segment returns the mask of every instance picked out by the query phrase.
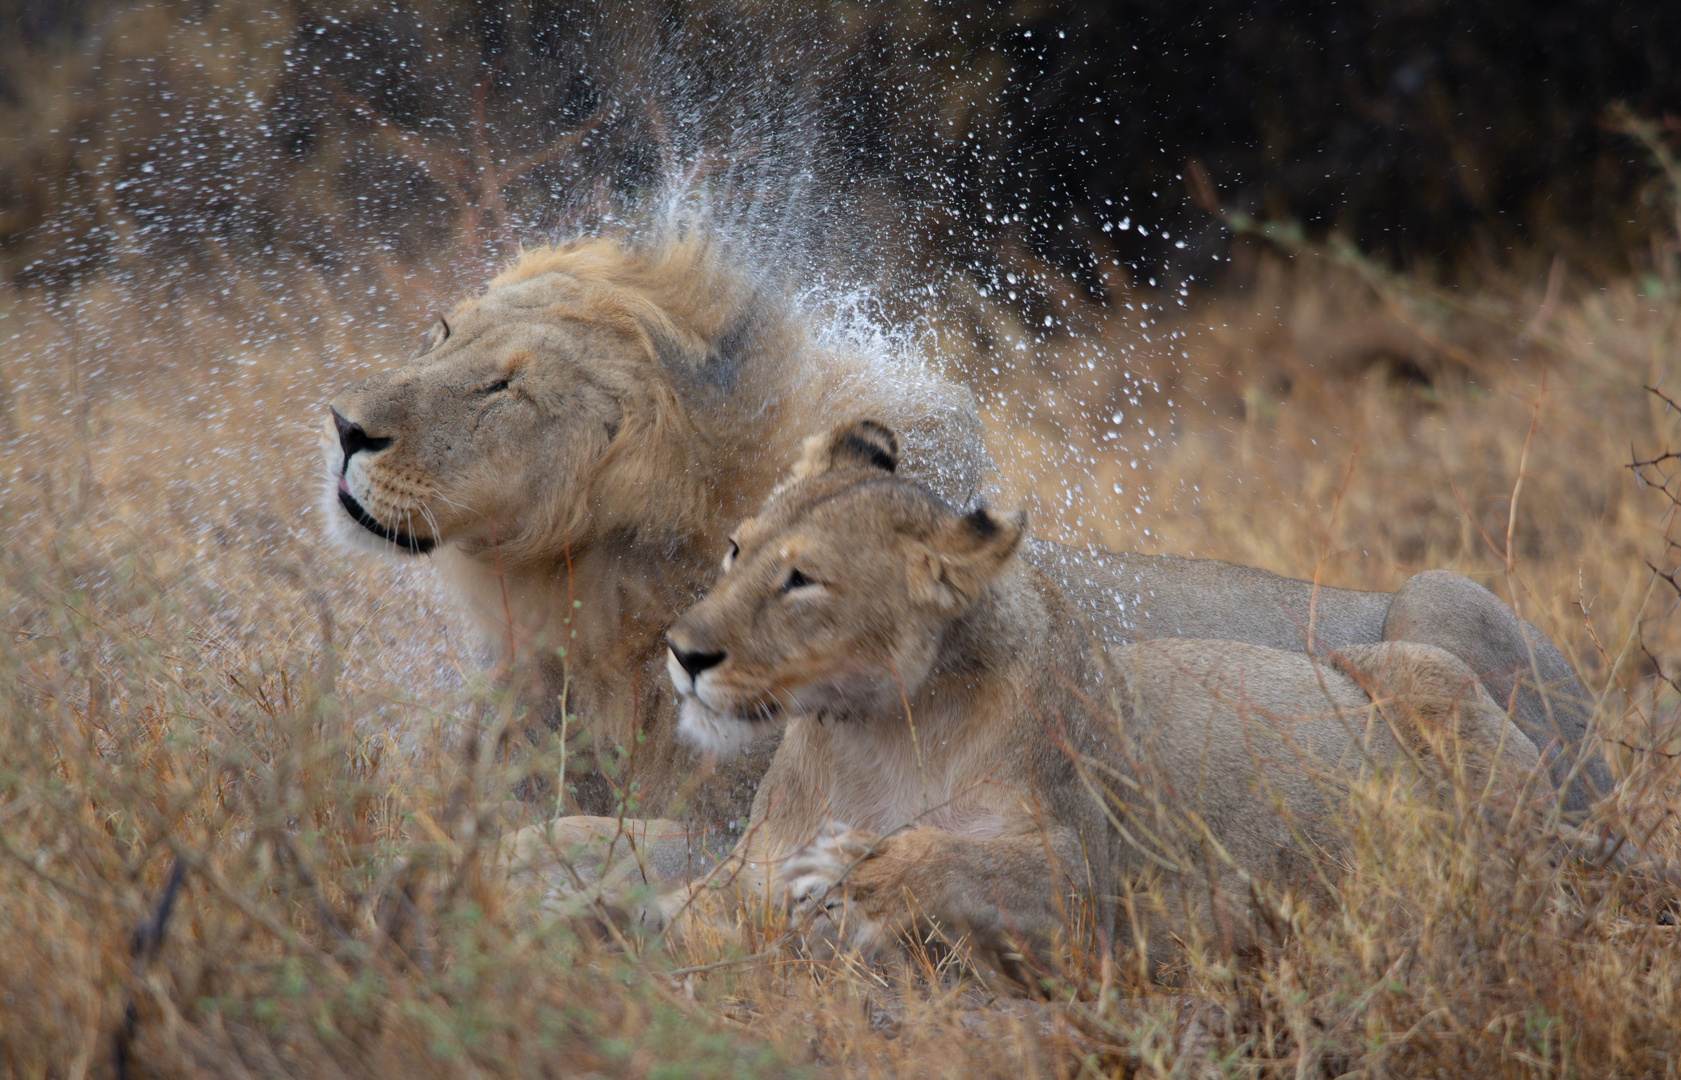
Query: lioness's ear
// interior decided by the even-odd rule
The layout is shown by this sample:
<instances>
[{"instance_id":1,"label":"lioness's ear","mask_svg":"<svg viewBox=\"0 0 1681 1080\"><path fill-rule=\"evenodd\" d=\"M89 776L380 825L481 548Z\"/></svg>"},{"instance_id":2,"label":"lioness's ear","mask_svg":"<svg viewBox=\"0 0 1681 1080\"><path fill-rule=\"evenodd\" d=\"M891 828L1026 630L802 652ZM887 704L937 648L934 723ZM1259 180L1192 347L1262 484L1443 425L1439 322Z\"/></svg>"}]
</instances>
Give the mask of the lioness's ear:
<instances>
[{"instance_id":1,"label":"lioness's ear","mask_svg":"<svg viewBox=\"0 0 1681 1080\"><path fill-rule=\"evenodd\" d=\"M953 516L943 521L927 543L924 564L912 566L913 590L955 612L973 602L984 586L1002 570L1019 545L1025 530L1026 513L1021 510L1005 515L998 515L982 504L966 514Z\"/></svg>"},{"instance_id":2,"label":"lioness's ear","mask_svg":"<svg viewBox=\"0 0 1681 1080\"><path fill-rule=\"evenodd\" d=\"M897 436L889 427L872 419L861 419L837 426L826 433L810 437L806 440L802 457L793 470L795 479L805 479L839 468L876 468L892 474L897 468L899 453Z\"/></svg>"}]
</instances>

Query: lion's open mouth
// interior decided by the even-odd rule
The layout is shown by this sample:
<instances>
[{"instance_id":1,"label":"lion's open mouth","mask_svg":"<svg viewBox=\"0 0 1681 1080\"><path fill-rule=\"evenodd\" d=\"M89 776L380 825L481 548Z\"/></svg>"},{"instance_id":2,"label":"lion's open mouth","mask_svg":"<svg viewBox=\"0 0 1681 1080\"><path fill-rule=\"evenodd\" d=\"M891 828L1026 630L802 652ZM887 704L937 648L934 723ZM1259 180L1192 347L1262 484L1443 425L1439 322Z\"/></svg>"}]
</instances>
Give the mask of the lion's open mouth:
<instances>
[{"instance_id":1,"label":"lion's open mouth","mask_svg":"<svg viewBox=\"0 0 1681 1080\"><path fill-rule=\"evenodd\" d=\"M435 539L416 537L404 531L389 528L370 515L349 491L347 483L342 476L339 480L337 493L340 504L355 522L374 534L401 548L418 555L430 553L436 543Z\"/></svg>"}]
</instances>

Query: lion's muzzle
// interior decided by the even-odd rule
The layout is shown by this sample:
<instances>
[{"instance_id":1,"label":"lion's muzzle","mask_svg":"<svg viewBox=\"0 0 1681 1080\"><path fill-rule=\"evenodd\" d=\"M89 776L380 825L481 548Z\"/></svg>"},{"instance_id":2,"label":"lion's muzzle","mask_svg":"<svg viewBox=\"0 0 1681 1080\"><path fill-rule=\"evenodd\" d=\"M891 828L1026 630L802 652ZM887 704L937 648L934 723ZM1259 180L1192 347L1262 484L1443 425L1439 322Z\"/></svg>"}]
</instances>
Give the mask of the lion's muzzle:
<instances>
[{"instance_id":1,"label":"lion's muzzle","mask_svg":"<svg viewBox=\"0 0 1681 1080\"><path fill-rule=\"evenodd\" d=\"M343 453L343 459L347 466L352 455L360 451L377 452L390 446L395 440L389 437L370 437L363 427L345 417L335 409L329 408Z\"/></svg>"},{"instance_id":2,"label":"lion's muzzle","mask_svg":"<svg viewBox=\"0 0 1681 1080\"><path fill-rule=\"evenodd\" d=\"M350 468L357 454L373 455L393 445L395 438L370 435L362 425L348 418L336 408L329 407L340 451L340 455L333 481L337 504L357 526L394 546L397 550L413 554L428 554L436 544L435 538L418 536L404 529L390 526L381 521L356 497L350 482Z\"/></svg>"},{"instance_id":3,"label":"lion's muzzle","mask_svg":"<svg viewBox=\"0 0 1681 1080\"><path fill-rule=\"evenodd\" d=\"M368 531L400 548L415 554L429 554L437 542L431 537L417 537L405 531L387 527L372 517L350 492L346 480L341 476L338 482L338 501L351 519Z\"/></svg>"}]
</instances>

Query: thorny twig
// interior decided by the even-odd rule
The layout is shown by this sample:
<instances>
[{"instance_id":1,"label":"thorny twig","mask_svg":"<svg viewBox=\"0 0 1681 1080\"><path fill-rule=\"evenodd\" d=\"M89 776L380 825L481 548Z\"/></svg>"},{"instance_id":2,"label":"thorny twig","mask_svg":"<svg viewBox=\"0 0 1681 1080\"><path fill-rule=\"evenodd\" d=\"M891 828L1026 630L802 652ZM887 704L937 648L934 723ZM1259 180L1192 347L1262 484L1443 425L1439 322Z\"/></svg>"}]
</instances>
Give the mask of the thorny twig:
<instances>
[{"instance_id":1,"label":"thorny twig","mask_svg":"<svg viewBox=\"0 0 1681 1080\"><path fill-rule=\"evenodd\" d=\"M152 917L136 930L131 945L133 966L137 976L158 951L186 874L186 863L177 856ZM136 999L130 994L124 1013L123 1021L114 1039L112 1061L114 1075L120 1080L128 1080L132 1058L132 1045L138 1029L139 1015Z\"/></svg>"}]
</instances>

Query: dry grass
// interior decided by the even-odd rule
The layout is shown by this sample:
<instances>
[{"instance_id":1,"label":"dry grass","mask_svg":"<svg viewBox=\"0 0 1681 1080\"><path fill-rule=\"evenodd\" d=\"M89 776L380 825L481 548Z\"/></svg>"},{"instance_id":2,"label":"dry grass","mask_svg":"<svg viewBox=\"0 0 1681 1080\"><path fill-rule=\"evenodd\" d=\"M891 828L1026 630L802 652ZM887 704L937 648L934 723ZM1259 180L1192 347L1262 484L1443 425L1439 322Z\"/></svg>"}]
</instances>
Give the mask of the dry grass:
<instances>
[{"instance_id":1,"label":"dry grass","mask_svg":"<svg viewBox=\"0 0 1681 1080\"><path fill-rule=\"evenodd\" d=\"M430 262L406 239L389 255L391 222L351 211L331 154L290 166L255 152L261 105L278 86L285 16L203 4L117 9L103 52L54 55L7 110L0 240L32 233L35 287L0 286L0 1074L26 1076L156 1075L735 1075L798 1072L948 1076L1215 1075L1674 1076L1681 1071L1681 976L1672 906L1640 882L1547 856L1482 814L1431 807L1374 783L1346 806L1355 854L1330 913L1281 908L1287 940L1243 967L1195 946L1168 985L1148 981L1133 957L1071 957L1043 1003L997 999L948 969L873 970L846 959L815 962L786 946L780 920L761 912L662 952L600 933L582 911L533 911L501 889L487 855L517 774L493 752L514 706L421 567L357 562L323 547L315 512L315 433L324 401L347 382L401 354L442 305L502 246L472 197L494 160L437 179L391 131L377 148L405 185L435 181L454 209L417 231L444 236ZM1675 858L1679 694L1667 679L1681 662L1674 549L1677 419L1654 393L1681 346L1676 240L1654 237L1646 278L1590 282L1559 263L1489 271L1474 291L1433 288L1283 233L1240 254L1239 289L1202 301L1112 278L1110 307L1097 307L1003 235L997 255L1023 296L987 296L956 280L916 312L936 361L984 395L1003 503L1027 502L1039 532L1118 548L1214 556L1344 585L1391 589L1419 568L1445 565L1482 581L1553 636L1595 693L1620 789L1613 816ZM242 221L229 204L276 224L272 257L252 264L199 226ZM194 223L188 235L136 238L146 220ZM1623 119L1628 131L1658 149L1666 133ZM155 162L183 183L142 182ZM379 123L345 126L353 148Z\"/></svg>"},{"instance_id":2,"label":"dry grass","mask_svg":"<svg viewBox=\"0 0 1681 1080\"><path fill-rule=\"evenodd\" d=\"M947 971L876 972L845 960L816 963L776 944L776 919L690 940L670 955L599 943L569 911L536 913L508 900L485 859L513 775L495 759L496 731L512 710L421 568L353 562L322 546L314 513L315 428L323 399L406 343L458 281L381 264L333 279L297 265L252 272L215 262L0 295L0 1002L0 1069L19 1076L106 1074L125 1031L134 1067L162 1075L729 1075L819 1069L871 1075L1676 1075L1681 1063L1681 977L1674 926L1637 884L1572 864L1556 865L1475 814L1445 815L1373 786L1348 806L1358 854L1329 916L1285 911L1296 933L1245 968L1194 950L1170 987L1143 982L1130 958L1078 958L1045 1004L997 1000ZM934 304L929 339L942 363L984 393L1005 502L1026 500L1041 532L1135 550L1195 552L1351 586L1392 588L1418 568L1446 565L1483 581L1553 636L1599 693L1614 766L1627 778L1619 811L1673 856L1677 696L1661 677L1681 654L1671 583L1674 503L1625 467L1674 446L1676 417L1649 391L1676 355L1678 291L1666 277L1600 284L1501 275L1477 295L1445 294L1303 250L1293 259L1254 254L1247 289L1183 308L1175 295L1123 287L1107 313L1040 278L1055 332L1025 328L1009 307L952 286ZM186 868L164 934L147 940L175 865Z\"/></svg>"}]
</instances>

